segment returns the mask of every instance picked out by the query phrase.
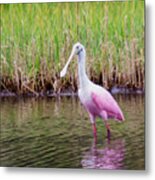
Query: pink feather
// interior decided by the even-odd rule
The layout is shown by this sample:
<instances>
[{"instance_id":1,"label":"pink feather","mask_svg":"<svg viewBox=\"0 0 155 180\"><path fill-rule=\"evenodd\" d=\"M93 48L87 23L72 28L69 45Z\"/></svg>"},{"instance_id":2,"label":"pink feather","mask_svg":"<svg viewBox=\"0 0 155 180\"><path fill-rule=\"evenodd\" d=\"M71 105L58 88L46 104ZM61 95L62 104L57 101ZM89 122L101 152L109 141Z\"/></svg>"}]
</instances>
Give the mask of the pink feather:
<instances>
[{"instance_id":1,"label":"pink feather","mask_svg":"<svg viewBox=\"0 0 155 180\"><path fill-rule=\"evenodd\" d=\"M123 113L122 112L116 101L114 99L109 92L105 91L103 91L103 93L98 95L97 93L92 92L91 96L93 101L99 110L101 114L103 111L106 112L107 116L107 118L114 118L118 120L123 121L124 119Z\"/></svg>"}]
</instances>

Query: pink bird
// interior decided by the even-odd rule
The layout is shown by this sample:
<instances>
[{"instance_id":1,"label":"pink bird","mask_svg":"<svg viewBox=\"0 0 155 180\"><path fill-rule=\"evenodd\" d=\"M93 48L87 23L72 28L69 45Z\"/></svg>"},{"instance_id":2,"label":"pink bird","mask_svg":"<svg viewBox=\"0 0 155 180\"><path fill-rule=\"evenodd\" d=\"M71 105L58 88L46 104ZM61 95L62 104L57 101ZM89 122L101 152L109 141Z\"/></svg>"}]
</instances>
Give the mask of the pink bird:
<instances>
[{"instance_id":1,"label":"pink bird","mask_svg":"<svg viewBox=\"0 0 155 180\"><path fill-rule=\"evenodd\" d=\"M124 117L122 112L119 106L112 96L107 90L100 86L95 84L89 80L88 76L87 76L85 68L85 64L86 52L84 46L78 42L73 46L71 54L65 66L62 71L61 70L60 77L61 77L65 76L68 66L70 63L74 55L78 55L78 66L79 86L78 95L82 104L83 104L89 115L93 130L94 137L96 137L96 132L97 134L96 127L96 117L98 117L102 118L104 123L107 130L107 137L110 138L110 127L107 121L110 117L118 121L123 121Z\"/></svg>"}]
</instances>

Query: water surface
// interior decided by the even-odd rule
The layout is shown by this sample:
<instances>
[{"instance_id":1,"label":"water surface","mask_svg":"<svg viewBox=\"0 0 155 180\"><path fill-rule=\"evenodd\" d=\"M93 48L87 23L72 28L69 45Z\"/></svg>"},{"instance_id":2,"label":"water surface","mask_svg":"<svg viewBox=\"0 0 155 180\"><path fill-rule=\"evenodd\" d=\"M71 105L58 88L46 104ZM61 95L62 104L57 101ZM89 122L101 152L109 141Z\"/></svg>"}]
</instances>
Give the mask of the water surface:
<instances>
[{"instance_id":1,"label":"water surface","mask_svg":"<svg viewBox=\"0 0 155 180\"><path fill-rule=\"evenodd\" d=\"M94 142L92 132L91 126L88 115L80 103L77 97L65 97L37 99L33 98L5 98L1 99L1 136L0 140L1 150L0 156L1 160L1 166L39 167L72 168L85 168L108 169L131 169L140 170L145 168L144 155L145 155L144 146L144 97L141 95L123 95L115 96L115 97L122 109L126 119L122 124L113 120L109 121L111 128L111 139L109 142L106 137L106 130L101 119L97 119L97 137L98 135L97 143Z\"/></svg>"}]
</instances>

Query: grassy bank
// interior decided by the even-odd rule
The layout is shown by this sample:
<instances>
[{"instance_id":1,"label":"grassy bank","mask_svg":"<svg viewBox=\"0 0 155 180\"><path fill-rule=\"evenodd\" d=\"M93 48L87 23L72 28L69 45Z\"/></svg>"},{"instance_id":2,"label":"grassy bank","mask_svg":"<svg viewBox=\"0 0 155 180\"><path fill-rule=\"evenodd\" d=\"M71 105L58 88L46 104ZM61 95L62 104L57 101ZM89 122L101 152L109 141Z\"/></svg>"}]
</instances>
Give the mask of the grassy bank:
<instances>
[{"instance_id":1,"label":"grassy bank","mask_svg":"<svg viewBox=\"0 0 155 180\"><path fill-rule=\"evenodd\" d=\"M35 4L15 4L1 5L1 91L6 90L12 92L23 93L32 92L30 93L43 92L62 92L66 90L77 91L77 76L76 63L72 63L65 79L59 79L59 73L67 60L73 44L78 41L82 43L86 47L87 57L87 72L89 76L93 81L102 85L109 89L114 86L133 88L144 88L144 1L137 0L126 2L96 2L74 3L57 3Z\"/></svg>"}]
</instances>

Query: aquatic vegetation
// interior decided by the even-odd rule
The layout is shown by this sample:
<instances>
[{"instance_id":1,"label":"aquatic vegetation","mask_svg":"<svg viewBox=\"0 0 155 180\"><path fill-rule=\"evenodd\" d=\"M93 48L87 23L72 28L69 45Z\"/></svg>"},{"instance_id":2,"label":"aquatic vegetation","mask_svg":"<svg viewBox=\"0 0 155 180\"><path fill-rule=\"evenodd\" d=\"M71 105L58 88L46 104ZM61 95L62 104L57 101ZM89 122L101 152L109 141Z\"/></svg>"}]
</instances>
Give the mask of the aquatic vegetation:
<instances>
[{"instance_id":1,"label":"aquatic vegetation","mask_svg":"<svg viewBox=\"0 0 155 180\"><path fill-rule=\"evenodd\" d=\"M0 84L1 91L5 90L22 94L29 92L34 94L52 92L77 91L77 71L73 71L70 67L69 72L64 80L60 80L59 75L60 71L67 60L73 44L78 41L82 43L86 47L87 53L87 72L91 80L104 86L105 88L110 89L115 86L120 87L125 87L135 89L144 89L144 1L129 1L127 2L100 2L66 3L52 3L30 4L6 4L0 5L1 9L1 65L0 69L1 85ZM73 67L77 66L73 63Z\"/></svg>"}]
</instances>

